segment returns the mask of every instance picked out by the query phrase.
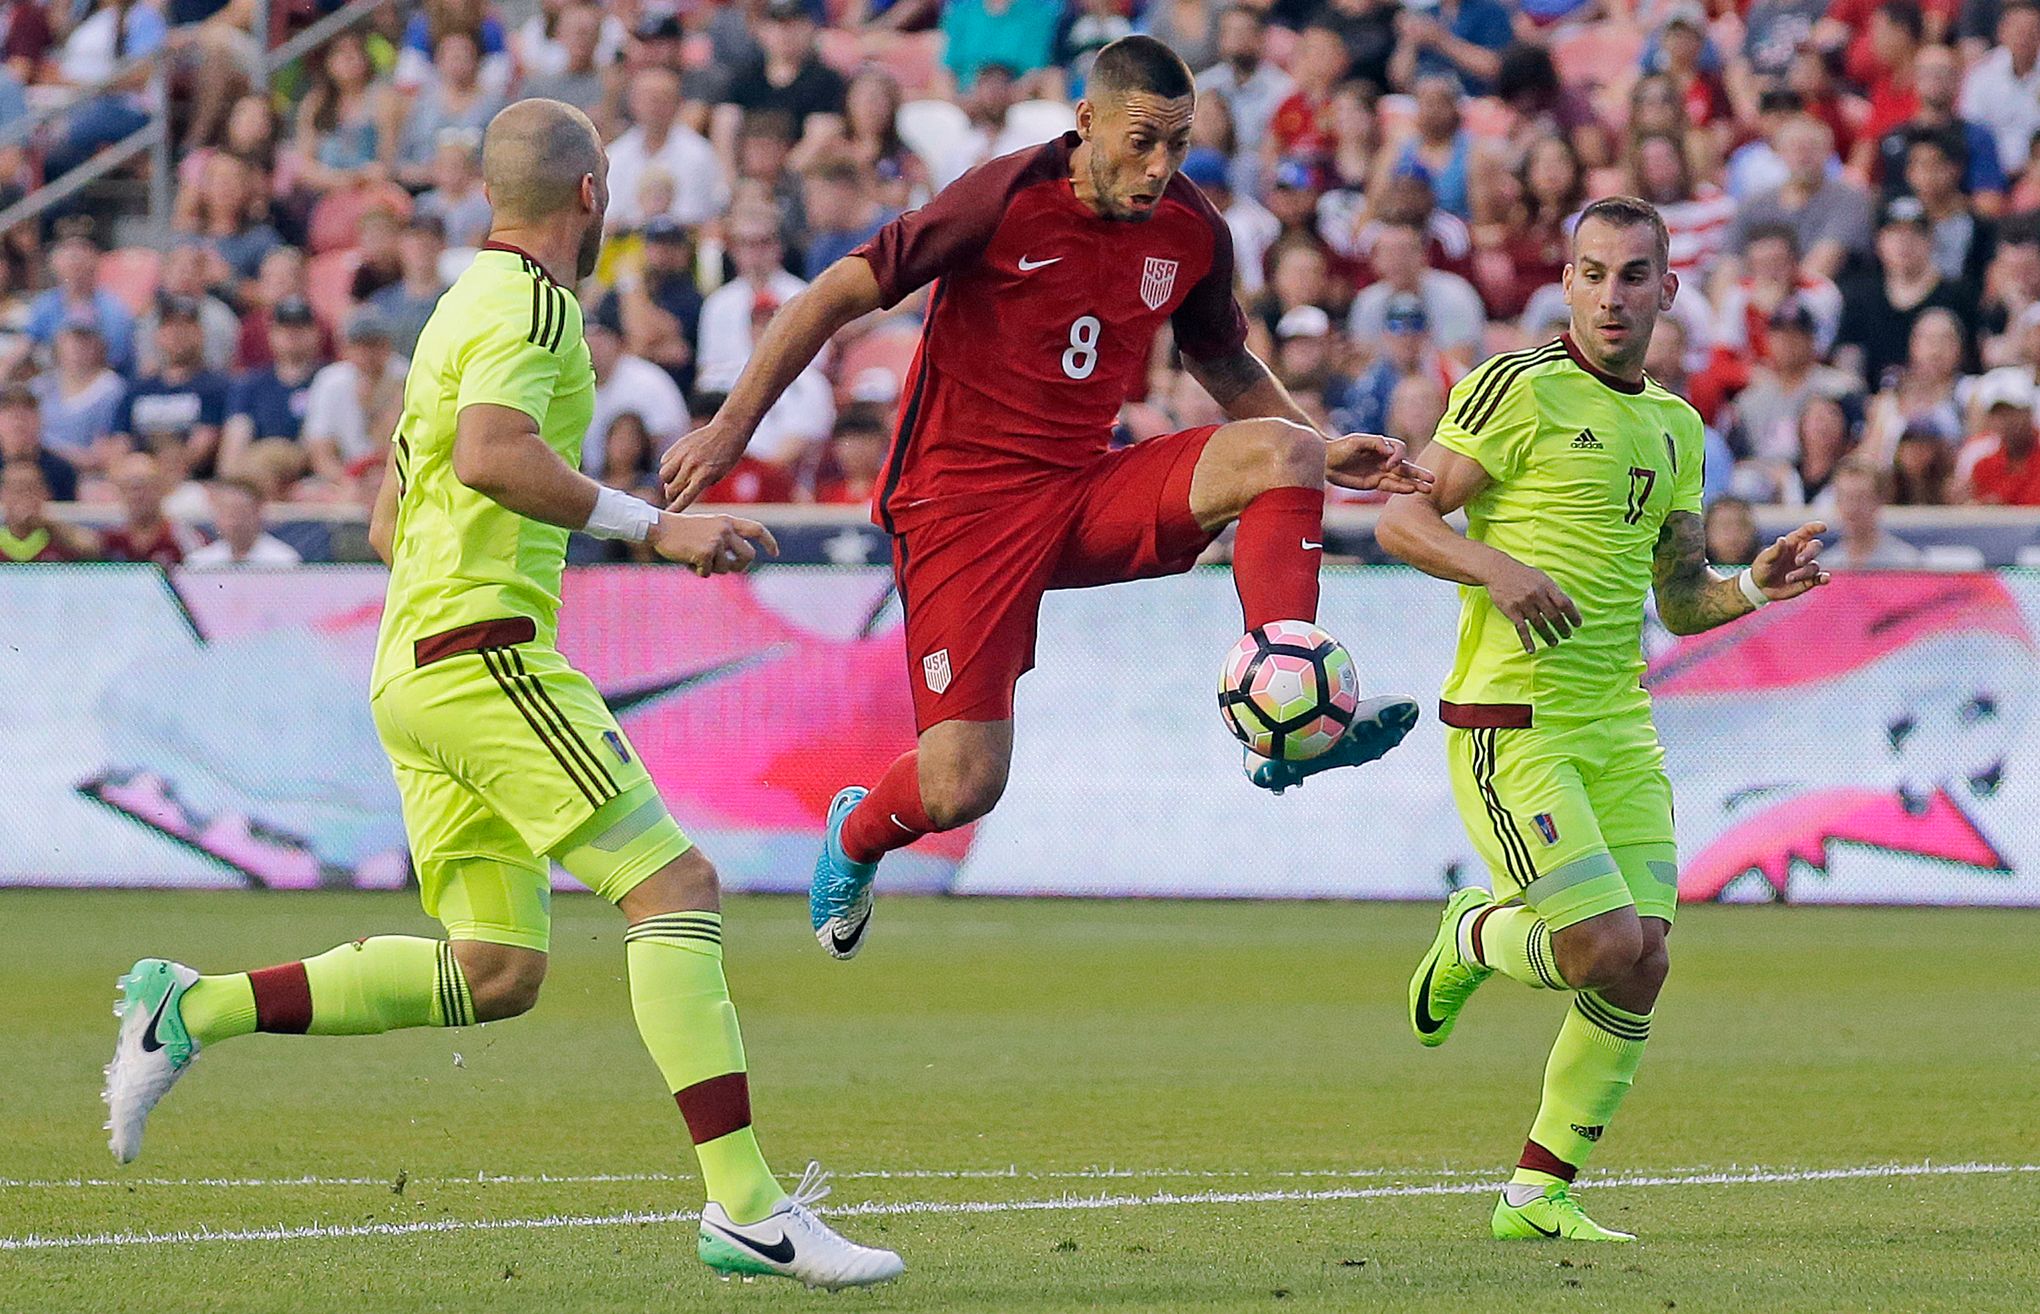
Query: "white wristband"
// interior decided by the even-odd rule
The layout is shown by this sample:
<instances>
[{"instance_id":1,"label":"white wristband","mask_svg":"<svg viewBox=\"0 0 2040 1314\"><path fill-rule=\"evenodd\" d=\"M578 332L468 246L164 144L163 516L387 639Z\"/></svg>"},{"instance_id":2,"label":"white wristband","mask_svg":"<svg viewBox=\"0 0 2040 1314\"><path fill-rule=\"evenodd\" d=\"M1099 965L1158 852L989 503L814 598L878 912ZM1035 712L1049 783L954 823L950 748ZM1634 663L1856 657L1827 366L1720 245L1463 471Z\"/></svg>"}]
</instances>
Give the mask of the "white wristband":
<instances>
[{"instance_id":1,"label":"white wristband","mask_svg":"<svg viewBox=\"0 0 2040 1314\"><path fill-rule=\"evenodd\" d=\"M599 538L643 542L659 518L660 510L644 500L614 488L604 486L599 489L597 500L584 528L585 532Z\"/></svg>"},{"instance_id":2,"label":"white wristband","mask_svg":"<svg viewBox=\"0 0 2040 1314\"><path fill-rule=\"evenodd\" d=\"M1755 581L1751 570L1747 568L1737 576L1738 586L1742 594L1750 603L1753 609L1760 609L1769 604L1772 600Z\"/></svg>"}]
</instances>

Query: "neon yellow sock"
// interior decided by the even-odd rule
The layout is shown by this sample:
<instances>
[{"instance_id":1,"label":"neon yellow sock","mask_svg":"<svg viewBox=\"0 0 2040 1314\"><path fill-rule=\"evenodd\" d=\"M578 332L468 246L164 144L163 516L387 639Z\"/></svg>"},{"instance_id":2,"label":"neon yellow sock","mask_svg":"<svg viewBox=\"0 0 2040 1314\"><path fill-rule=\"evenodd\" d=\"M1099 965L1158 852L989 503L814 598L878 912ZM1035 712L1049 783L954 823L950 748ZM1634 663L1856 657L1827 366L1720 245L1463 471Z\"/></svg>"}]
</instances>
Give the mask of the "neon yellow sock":
<instances>
[{"instance_id":1,"label":"neon yellow sock","mask_svg":"<svg viewBox=\"0 0 2040 1314\"><path fill-rule=\"evenodd\" d=\"M1551 945L1551 931L1547 923L1525 904L1508 904L1486 909L1476 909L1463 917L1460 933L1461 954L1536 989L1570 989L1559 972ZM1478 945L1474 944L1472 932L1477 920L1479 929Z\"/></svg>"},{"instance_id":2,"label":"neon yellow sock","mask_svg":"<svg viewBox=\"0 0 2040 1314\"><path fill-rule=\"evenodd\" d=\"M751 1124L746 1064L736 1012L730 1000L722 965L720 914L696 911L656 915L633 924L625 933L627 965L634 1013L640 1034L685 1117L703 1174L706 1194L740 1224L764 1219L785 1195L761 1154Z\"/></svg>"},{"instance_id":3,"label":"neon yellow sock","mask_svg":"<svg viewBox=\"0 0 2040 1314\"><path fill-rule=\"evenodd\" d=\"M180 1011L187 1028L201 1047L259 1030L301 1034L342 1035L373 1034L410 1027L471 1025L475 1020L470 990L448 942L405 936L385 936L353 941L310 959L249 973L202 977L185 994Z\"/></svg>"},{"instance_id":4,"label":"neon yellow sock","mask_svg":"<svg viewBox=\"0 0 2040 1314\"><path fill-rule=\"evenodd\" d=\"M1593 991L1577 993L1549 1057L1545 1073L1541 1106L1531 1129L1530 1140L1573 1169L1583 1167L1631 1087L1647 1043L1651 1014L1636 1014L1608 1003ZM1556 1180L1520 1166L1514 1180L1523 1182Z\"/></svg>"}]
</instances>

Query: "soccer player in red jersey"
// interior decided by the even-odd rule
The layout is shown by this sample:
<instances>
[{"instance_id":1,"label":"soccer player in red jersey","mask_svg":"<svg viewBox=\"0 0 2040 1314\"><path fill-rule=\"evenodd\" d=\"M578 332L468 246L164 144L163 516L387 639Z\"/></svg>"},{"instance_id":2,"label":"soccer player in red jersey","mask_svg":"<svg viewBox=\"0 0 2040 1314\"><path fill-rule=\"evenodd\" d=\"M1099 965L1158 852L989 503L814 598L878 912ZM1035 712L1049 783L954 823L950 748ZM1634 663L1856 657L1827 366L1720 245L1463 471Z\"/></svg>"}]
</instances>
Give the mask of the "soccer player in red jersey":
<instances>
[{"instance_id":1,"label":"soccer player in red jersey","mask_svg":"<svg viewBox=\"0 0 2040 1314\"><path fill-rule=\"evenodd\" d=\"M875 862L887 851L985 816L1003 793L1012 752L1012 689L1031 664L1043 592L1185 572L1222 529L1237 521L1234 571L1248 629L1279 620L1316 620L1325 483L1402 493L1429 488L1430 474L1406 462L1402 443L1369 434L1327 439L1245 344L1246 321L1233 295L1233 254L1225 220L1178 170L1189 144L1196 89L1189 68L1164 43L1130 35L1098 53L1072 134L977 166L921 208L892 221L780 310L717 416L668 450L661 469L674 508L686 506L739 460L760 417L839 328L933 283L925 328L874 502L874 519L892 535L919 739L868 792L855 786L836 796L810 902L818 939L838 958L855 954L867 930ZM1120 451L1107 450L1116 415L1146 369L1155 333L1167 321L1190 371L1234 421L1161 436ZM1411 700L1372 699L1333 751L1309 763L1252 763L1257 783L1276 789L1318 769L1373 760L1397 744L1416 718Z\"/></svg>"}]
</instances>

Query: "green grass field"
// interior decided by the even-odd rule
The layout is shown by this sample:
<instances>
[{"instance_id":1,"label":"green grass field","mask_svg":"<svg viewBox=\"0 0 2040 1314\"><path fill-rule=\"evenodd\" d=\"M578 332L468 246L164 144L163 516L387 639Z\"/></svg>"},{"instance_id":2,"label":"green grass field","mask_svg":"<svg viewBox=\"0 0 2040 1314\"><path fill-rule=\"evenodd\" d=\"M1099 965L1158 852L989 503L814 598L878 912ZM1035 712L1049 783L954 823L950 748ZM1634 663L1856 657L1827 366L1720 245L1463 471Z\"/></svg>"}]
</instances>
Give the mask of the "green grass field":
<instances>
[{"instance_id":1,"label":"green grass field","mask_svg":"<svg viewBox=\"0 0 2040 1314\"><path fill-rule=\"evenodd\" d=\"M553 974L535 1014L477 1030L355 1039L250 1038L210 1051L154 1118L142 1161L118 1170L106 1153L97 1091L113 1035L112 978L141 952L172 953L207 969L277 962L373 931L431 932L410 897L15 893L0 897L7 951L0 965L0 1310L33 1311L779 1310L1244 1310L1362 1308L1414 1310L2030 1311L2040 1307L2040 1040L2032 913L1689 908L1674 938L1674 973L1639 1084L1594 1165L1589 1209L1645 1239L1621 1250L1486 1240L1488 1188L1520 1147L1561 1003L1499 979L1487 986L1444 1051L1421 1051L1403 1023L1403 986L1436 912L1411 906L1050 903L894 899L883 906L869 951L849 966L820 954L794 901L738 899L729 910L729 972L745 1025L761 1138L782 1173L816 1156L834 1171L844 1230L901 1250L910 1269L893 1288L828 1296L777 1283L720 1284L692 1258L696 1189L679 1119L631 1028L615 914L588 896L558 900ZM61 1248L21 1248L28 1237L98 1239Z\"/></svg>"}]
</instances>

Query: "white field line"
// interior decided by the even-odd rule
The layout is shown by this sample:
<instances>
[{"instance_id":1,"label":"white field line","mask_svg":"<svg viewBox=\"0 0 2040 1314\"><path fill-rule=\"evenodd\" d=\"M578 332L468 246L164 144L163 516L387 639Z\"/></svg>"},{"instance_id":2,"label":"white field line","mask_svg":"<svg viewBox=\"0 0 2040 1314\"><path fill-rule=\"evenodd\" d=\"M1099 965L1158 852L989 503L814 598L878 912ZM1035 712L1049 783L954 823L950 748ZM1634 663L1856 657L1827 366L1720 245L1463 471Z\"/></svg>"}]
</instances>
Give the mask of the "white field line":
<instances>
[{"instance_id":1,"label":"white field line","mask_svg":"<svg viewBox=\"0 0 2040 1314\"><path fill-rule=\"evenodd\" d=\"M190 1244L209 1242L281 1241L399 1236L430 1233L548 1230L632 1225L690 1223L699 1219L697 1210L628 1211L599 1215L554 1214L537 1218L427 1221L167 1232L112 1232L78 1235L0 1237L0 1252ZM922 1215L958 1215L1287 1202L1322 1202L1401 1197L1479 1194L1496 1189L1498 1183L1490 1180L1310 1190L1227 1191L1079 1196L1010 1201L937 1201L867 1202L818 1211L835 1218ZM1590 1185L1638 1188L1816 1182L1843 1180L2022 1174L2040 1172L2040 1164L1921 1163L1820 1169L1699 1172L1665 1175L1618 1175L1594 1178Z\"/></svg>"},{"instance_id":2,"label":"white field line","mask_svg":"<svg viewBox=\"0 0 2040 1314\"><path fill-rule=\"evenodd\" d=\"M1281 1170L1093 1167L1069 1170L1023 1170L1011 1165L1006 1168L869 1170L832 1173L832 1180L1080 1180L1244 1179L1263 1180L1419 1178L1424 1180L1484 1176L1491 1170L1469 1171L1414 1168L1389 1168ZM306 1176L268 1178L200 1177L140 1177L17 1179L0 1178L0 1190L39 1190L146 1187L257 1188L268 1187L393 1186L394 1176ZM472 1176L406 1177L409 1185L510 1185L698 1182L698 1174L675 1172L586 1174L493 1174L479 1172ZM781 1174L791 1181L800 1174Z\"/></svg>"}]
</instances>

